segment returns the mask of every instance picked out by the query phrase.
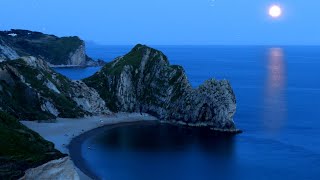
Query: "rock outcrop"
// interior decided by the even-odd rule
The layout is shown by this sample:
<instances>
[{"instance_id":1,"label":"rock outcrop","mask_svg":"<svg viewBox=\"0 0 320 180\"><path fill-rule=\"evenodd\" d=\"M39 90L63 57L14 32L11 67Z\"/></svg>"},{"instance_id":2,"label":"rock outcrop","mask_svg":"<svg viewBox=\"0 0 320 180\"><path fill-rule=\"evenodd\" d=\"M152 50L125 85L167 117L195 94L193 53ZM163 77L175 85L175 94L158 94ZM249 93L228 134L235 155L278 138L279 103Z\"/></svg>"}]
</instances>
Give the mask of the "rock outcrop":
<instances>
[{"instance_id":1,"label":"rock outcrop","mask_svg":"<svg viewBox=\"0 0 320 180\"><path fill-rule=\"evenodd\" d=\"M94 89L89 87L80 81L72 81L51 69L44 60L33 57L23 57L19 59L2 62L0 64L0 105L1 109L14 115L19 119L33 120L44 119L49 119L57 117L63 117L68 118L81 117L87 115L107 114L110 112L106 106L104 101Z\"/></svg>"},{"instance_id":2,"label":"rock outcrop","mask_svg":"<svg viewBox=\"0 0 320 180\"><path fill-rule=\"evenodd\" d=\"M71 89L72 98L77 104L79 106L84 110L91 113L92 114L96 115L103 114L109 114L110 112L106 107L105 101L101 99L100 95L99 95L95 89L89 87L84 83L81 81L72 81L71 85Z\"/></svg>"},{"instance_id":3,"label":"rock outcrop","mask_svg":"<svg viewBox=\"0 0 320 180\"><path fill-rule=\"evenodd\" d=\"M117 112L123 111L126 112L141 112L148 113L157 117L164 122L175 123L192 126L207 126L213 129L221 131L238 132L233 121L233 117L236 111L236 99L231 86L229 82L225 80L220 81L213 79L208 80L202 85L194 90L188 81L182 66L170 65L166 56L161 52L143 45L137 45L127 55L120 57L109 63L98 72L92 76L83 80L87 85L97 90L100 95L105 101L110 110Z\"/></svg>"},{"instance_id":4,"label":"rock outcrop","mask_svg":"<svg viewBox=\"0 0 320 180\"><path fill-rule=\"evenodd\" d=\"M33 56L42 59L47 62L53 67L68 66L100 66L102 62L95 61L87 56L85 52L85 43L78 37L59 37L52 35L43 34L43 33L24 30L13 30L9 31L0 31L0 61L16 59L21 56Z\"/></svg>"},{"instance_id":5,"label":"rock outcrop","mask_svg":"<svg viewBox=\"0 0 320 180\"><path fill-rule=\"evenodd\" d=\"M7 60L10 60L17 59L19 56L16 51L11 48L7 45L6 44L3 40L0 39L0 62Z\"/></svg>"},{"instance_id":6,"label":"rock outcrop","mask_svg":"<svg viewBox=\"0 0 320 180\"><path fill-rule=\"evenodd\" d=\"M78 180L80 179L75 167L69 157L65 157L60 159L54 160L35 168L27 170L25 173L25 175L21 178L18 180L26 180L41 179L46 180L44 179L51 180Z\"/></svg>"}]
</instances>

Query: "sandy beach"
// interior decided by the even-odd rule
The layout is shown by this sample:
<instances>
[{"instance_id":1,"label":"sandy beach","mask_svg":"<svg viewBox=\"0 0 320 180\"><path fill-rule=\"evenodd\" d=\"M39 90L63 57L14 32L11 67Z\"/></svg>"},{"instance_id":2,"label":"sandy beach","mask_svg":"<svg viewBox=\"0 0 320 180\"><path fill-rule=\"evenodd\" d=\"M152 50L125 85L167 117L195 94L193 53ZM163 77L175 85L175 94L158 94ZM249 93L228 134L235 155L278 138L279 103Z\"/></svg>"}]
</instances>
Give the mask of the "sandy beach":
<instances>
[{"instance_id":1,"label":"sandy beach","mask_svg":"<svg viewBox=\"0 0 320 180\"><path fill-rule=\"evenodd\" d=\"M147 114L133 113L119 113L111 115L87 117L76 119L58 118L55 122L51 123L40 123L32 121L21 121L21 123L25 125L29 128L40 134L45 139L54 143L56 148L63 153L69 154L68 146L72 139L86 132L103 126L116 124L121 123L133 122L145 120L145 121L152 120L156 120L158 119ZM87 176L77 168L77 171L79 175L81 180L91 179Z\"/></svg>"}]
</instances>

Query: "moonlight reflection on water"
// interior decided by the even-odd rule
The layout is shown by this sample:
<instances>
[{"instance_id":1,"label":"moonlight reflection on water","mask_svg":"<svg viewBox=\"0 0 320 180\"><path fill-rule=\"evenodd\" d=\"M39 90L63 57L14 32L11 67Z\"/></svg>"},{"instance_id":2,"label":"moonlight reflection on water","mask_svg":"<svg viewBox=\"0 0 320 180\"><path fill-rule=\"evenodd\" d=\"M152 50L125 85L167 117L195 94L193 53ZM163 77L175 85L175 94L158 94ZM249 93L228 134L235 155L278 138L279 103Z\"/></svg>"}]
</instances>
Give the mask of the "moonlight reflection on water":
<instances>
[{"instance_id":1,"label":"moonlight reflection on water","mask_svg":"<svg viewBox=\"0 0 320 180\"><path fill-rule=\"evenodd\" d=\"M269 51L267 66L267 79L265 88L264 105L264 113L263 122L266 129L270 134L276 133L285 125L287 109L286 104L285 90L287 76L286 78L285 56L284 52L282 48L270 48Z\"/></svg>"}]
</instances>

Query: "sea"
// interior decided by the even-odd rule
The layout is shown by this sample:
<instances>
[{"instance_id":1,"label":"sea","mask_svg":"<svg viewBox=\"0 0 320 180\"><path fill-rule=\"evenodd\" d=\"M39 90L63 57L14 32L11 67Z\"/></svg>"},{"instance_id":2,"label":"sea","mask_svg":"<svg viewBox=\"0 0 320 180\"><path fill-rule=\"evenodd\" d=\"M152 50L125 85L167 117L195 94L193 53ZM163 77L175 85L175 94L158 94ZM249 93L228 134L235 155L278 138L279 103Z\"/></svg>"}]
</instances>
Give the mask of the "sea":
<instances>
[{"instance_id":1,"label":"sea","mask_svg":"<svg viewBox=\"0 0 320 180\"><path fill-rule=\"evenodd\" d=\"M235 136L216 134L205 131L147 122L121 126L97 133L84 139L80 151L84 162L94 176L103 179L126 180L162 180L166 179L203 180L221 179L240 180L244 179L267 180L283 180L287 179L302 180L308 179L313 180L320 180L320 46L152 46L167 55L171 64L175 64L183 66L190 82L195 89L208 78L228 79L231 83L237 98L237 111L234 118L237 127L244 132ZM133 46L96 46L87 46L87 52L90 57L110 61L116 57L126 54ZM77 80L90 76L100 69L100 67L92 67L88 68L58 68L57 71L72 79Z\"/></svg>"}]
</instances>

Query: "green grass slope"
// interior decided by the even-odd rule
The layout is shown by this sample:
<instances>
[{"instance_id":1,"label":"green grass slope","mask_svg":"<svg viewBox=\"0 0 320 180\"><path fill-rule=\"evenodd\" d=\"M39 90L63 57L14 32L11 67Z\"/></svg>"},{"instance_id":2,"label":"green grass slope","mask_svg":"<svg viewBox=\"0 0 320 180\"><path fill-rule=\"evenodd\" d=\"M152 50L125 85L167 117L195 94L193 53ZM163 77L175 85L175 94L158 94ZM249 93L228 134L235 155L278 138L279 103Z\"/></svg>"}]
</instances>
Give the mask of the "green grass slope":
<instances>
[{"instance_id":1,"label":"green grass slope","mask_svg":"<svg viewBox=\"0 0 320 180\"><path fill-rule=\"evenodd\" d=\"M16 179L24 175L24 171L30 168L36 167L49 161L65 156L61 153L55 149L53 143L49 142L44 139L38 134L29 129L23 125L15 118L5 113L0 111L0 179Z\"/></svg>"},{"instance_id":2,"label":"green grass slope","mask_svg":"<svg viewBox=\"0 0 320 180\"><path fill-rule=\"evenodd\" d=\"M43 34L43 33L24 30L12 30L10 31L0 31L0 38L6 42L9 46L14 48L20 56L29 56L42 57L48 62L54 65L58 65L65 64L69 58L70 53L74 52L76 50L82 45L84 45L84 41L83 41L78 37L74 36L70 37L59 37L52 35ZM17 34L13 37L8 35L8 33Z\"/></svg>"}]
</instances>

